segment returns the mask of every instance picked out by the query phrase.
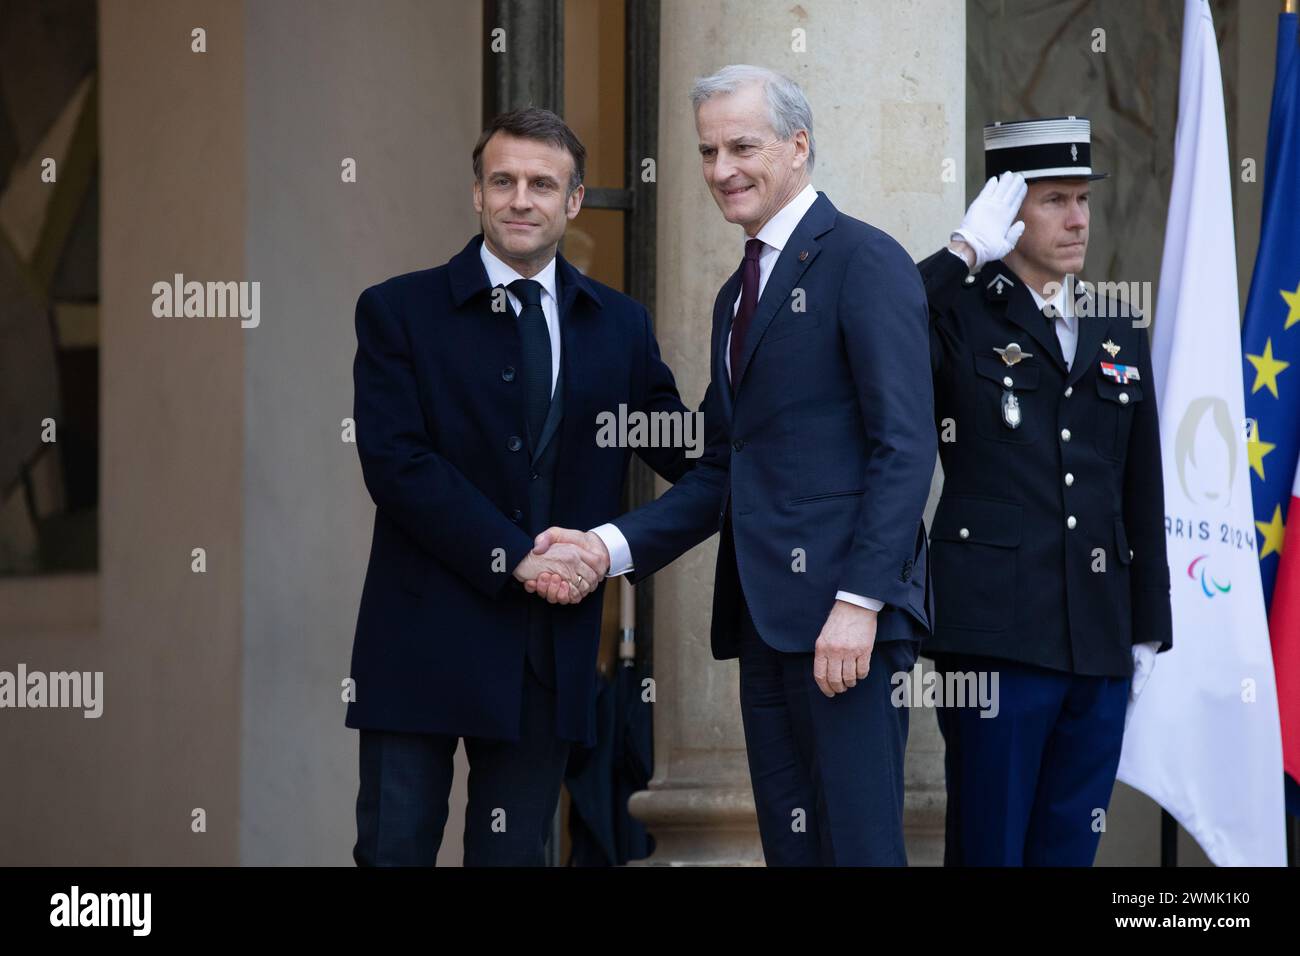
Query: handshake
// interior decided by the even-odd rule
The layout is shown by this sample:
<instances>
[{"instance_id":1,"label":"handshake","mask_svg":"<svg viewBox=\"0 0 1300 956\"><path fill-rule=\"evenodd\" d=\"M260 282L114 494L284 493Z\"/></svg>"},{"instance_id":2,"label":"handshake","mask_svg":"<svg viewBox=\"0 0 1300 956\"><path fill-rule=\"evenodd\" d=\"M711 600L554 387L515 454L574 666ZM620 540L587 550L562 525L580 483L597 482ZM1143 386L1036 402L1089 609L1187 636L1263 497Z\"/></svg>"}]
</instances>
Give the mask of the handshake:
<instances>
[{"instance_id":1,"label":"handshake","mask_svg":"<svg viewBox=\"0 0 1300 956\"><path fill-rule=\"evenodd\" d=\"M576 604L596 589L609 570L610 556L602 540L595 533L552 527L537 536L534 548L512 572L529 593L535 593L553 604Z\"/></svg>"}]
</instances>

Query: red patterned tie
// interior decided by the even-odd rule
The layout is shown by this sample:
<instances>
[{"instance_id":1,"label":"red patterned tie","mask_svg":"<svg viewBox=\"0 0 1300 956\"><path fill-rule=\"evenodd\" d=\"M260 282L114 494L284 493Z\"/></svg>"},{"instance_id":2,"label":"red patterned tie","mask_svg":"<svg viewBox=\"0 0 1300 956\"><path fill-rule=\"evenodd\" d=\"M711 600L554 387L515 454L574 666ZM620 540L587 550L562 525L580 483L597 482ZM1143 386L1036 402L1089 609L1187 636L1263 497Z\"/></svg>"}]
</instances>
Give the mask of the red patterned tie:
<instances>
[{"instance_id":1,"label":"red patterned tie","mask_svg":"<svg viewBox=\"0 0 1300 956\"><path fill-rule=\"evenodd\" d=\"M742 277L742 286L739 304L733 321L730 344L730 364L733 389L738 375L746 337L755 312L759 296L760 270L759 259L764 243L757 239L747 239L745 246L745 252L741 267Z\"/></svg>"}]
</instances>

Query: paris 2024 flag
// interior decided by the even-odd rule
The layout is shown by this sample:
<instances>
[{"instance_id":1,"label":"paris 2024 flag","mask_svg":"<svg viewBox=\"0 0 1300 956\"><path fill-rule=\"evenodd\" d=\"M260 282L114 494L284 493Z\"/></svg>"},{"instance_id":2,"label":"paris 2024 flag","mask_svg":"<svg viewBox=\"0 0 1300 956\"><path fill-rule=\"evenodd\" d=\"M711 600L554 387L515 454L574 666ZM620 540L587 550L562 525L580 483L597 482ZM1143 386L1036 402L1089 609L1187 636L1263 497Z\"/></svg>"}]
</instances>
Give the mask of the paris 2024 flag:
<instances>
[{"instance_id":1,"label":"paris 2024 flag","mask_svg":"<svg viewBox=\"0 0 1300 956\"><path fill-rule=\"evenodd\" d=\"M1158 388L1173 623L1173 649L1159 656L1127 724L1118 778L1156 799L1192 835L1215 865L1285 865L1282 759L1278 704L1256 546L1248 461L1229 159L1220 68L1212 19L1206 0L1186 0L1173 180L1154 329L1153 370Z\"/></svg>"}]
</instances>

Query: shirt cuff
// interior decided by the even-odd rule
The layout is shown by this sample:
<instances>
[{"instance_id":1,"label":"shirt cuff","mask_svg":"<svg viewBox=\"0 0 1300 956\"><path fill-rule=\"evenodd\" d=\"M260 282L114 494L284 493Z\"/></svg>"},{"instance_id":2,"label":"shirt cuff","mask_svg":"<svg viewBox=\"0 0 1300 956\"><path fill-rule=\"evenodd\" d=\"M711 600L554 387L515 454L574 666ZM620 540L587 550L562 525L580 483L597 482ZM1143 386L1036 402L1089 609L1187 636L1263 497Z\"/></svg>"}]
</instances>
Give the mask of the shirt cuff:
<instances>
[{"instance_id":1,"label":"shirt cuff","mask_svg":"<svg viewBox=\"0 0 1300 956\"><path fill-rule=\"evenodd\" d=\"M879 600L865 597L845 591L837 591L835 599L847 602L866 609L879 612L884 607L884 603Z\"/></svg>"},{"instance_id":2,"label":"shirt cuff","mask_svg":"<svg viewBox=\"0 0 1300 956\"><path fill-rule=\"evenodd\" d=\"M946 251L959 260L967 270L969 274L974 274L972 267L961 253L945 245ZM956 240L960 240L964 242L974 251L974 246L961 234L954 232L950 238L950 242ZM978 254L976 253L976 266L979 267Z\"/></svg>"},{"instance_id":3,"label":"shirt cuff","mask_svg":"<svg viewBox=\"0 0 1300 956\"><path fill-rule=\"evenodd\" d=\"M619 529L613 523L607 523L590 530L604 542L611 561L607 577L616 577L633 570L630 547L625 537Z\"/></svg>"}]
</instances>

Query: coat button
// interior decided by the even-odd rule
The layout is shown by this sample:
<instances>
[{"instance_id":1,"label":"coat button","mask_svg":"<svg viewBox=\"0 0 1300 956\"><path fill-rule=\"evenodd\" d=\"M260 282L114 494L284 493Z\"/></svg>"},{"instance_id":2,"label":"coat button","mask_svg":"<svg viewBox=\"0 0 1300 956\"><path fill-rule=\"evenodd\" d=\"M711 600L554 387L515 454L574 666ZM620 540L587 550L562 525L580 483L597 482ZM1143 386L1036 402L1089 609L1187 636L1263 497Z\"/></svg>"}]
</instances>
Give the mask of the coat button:
<instances>
[{"instance_id":1,"label":"coat button","mask_svg":"<svg viewBox=\"0 0 1300 956\"><path fill-rule=\"evenodd\" d=\"M534 471L530 473L529 478L531 480L537 480L540 478L540 474Z\"/></svg>"},{"instance_id":2,"label":"coat button","mask_svg":"<svg viewBox=\"0 0 1300 956\"><path fill-rule=\"evenodd\" d=\"M1009 376L1005 376L1003 380L1004 387L1011 388L1013 385L1013 379Z\"/></svg>"},{"instance_id":3,"label":"coat button","mask_svg":"<svg viewBox=\"0 0 1300 956\"><path fill-rule=\"evenodd\" d=\"M968 275L963 279L963 284L969 286L974 284L975 280L975 275Z\"/></svg>"},{"instance_id":4,"label":"coat button","mask_svg":"<svg viewBox=\"0 0 1300 956\"><path fill-rule=\"evenodd\" d=\"M1068 385L1064 392L1064 396L1068 398L1072 395L1073 387Z\"/></svg>"},{"instance_id":5,"label":"coat button","mask_svg":"<svg viewBox=\"0 0 1300 956\"><path fill-rule=\"evenodd\" d=\"M513 382L517 373L514 368L508 366L501 370L501 377L504 382Z\"/></svg>"},{"instance_id":6,"label":"coat button","mask_svg":"<svg viewBox=\"0 0 1300 956\"><path fill-rule=\"evenodd\" d=\"M742 450L745 444L744 440L738 438L733 441L732 446L734 451L738 452Z\"/></svg>"},{"instance_id":7,"label":"coat button","mask_svg":"<svg viewBox=\"0 0 1300 956\"><path fill-rule=\"evenodd\" d=\"M511 452L517 452L521 450L523 446L522 439L518 436L510 436L507 440L506 447Z\"/></svg>"},{"instance_id":8,"label":"coat button","mask_svg":"<svg viewBox=\"0 0 1300 956\"><path fill-rule=\"evenodd\" d=\"M1066 524L1068 529L1074 529L1077 524L1077 520L1075 516L1071 515L1072 516L1068 516Z\"/></svg>"},{"instance_id":9,"label":"coat button","mask_svg":"<svg viewBox=\"0 0 1300 956\"><path fill-rule=\"evenodd\" d=\"M1130 561L1134 558L1134 553L1133 549L1129 549L1129 555Z\"/></svg>"},{"instance_id":10,"label":"coat button","mask_svg":"<svg viewBox=\"0 0 1300 956\"><path fill-rule=\"evenodd\" d=\"M1118 397L1119 402L1122 404L1128 404L1129 400L1129 395L1125 392L1121 392Z\"/></svg>"},{"instance_id":11,"label":"coat button","mask_svg":"<svg viewBox=\"0 0 1300 956\"><path fill-rule=\"evenodd\" d=\"M969 538L970 533L968 528L963 527L959 531L959 537L964 540Z\"/></svg>"},{"instance_id":12,"label":"coat button","mask_svg":"<svg viewBox=\"0 0 1300 956\"><path fill-rule=\"evenodd\" d=\"M521 509L516 509L512 511L510 517L512 521L518 523L522 519L523 515Z\"/></svg>"},{"instance_id":13,"label":"coat button","mask_svg":"<svg viewBox=\"0 0 1300 956\"><path fill-rule=\"evenodd\" d=\"M1074 482L1074 478L1073 474L1067 472L1064 477L1064 482L1067 487L1072 486Z\"/></svg>"},{"instance_id":14,"label":"coat button","mask_svg":"<svg viewBox=\"0 0 1300 956\"><path fill-rule=\"evenodd\" d=\"M1070 429L1066 428L1061 430L1060 435L1062 442L1069 442L1071 439L1071 434Z\"/></svg>"}]
</instances>

